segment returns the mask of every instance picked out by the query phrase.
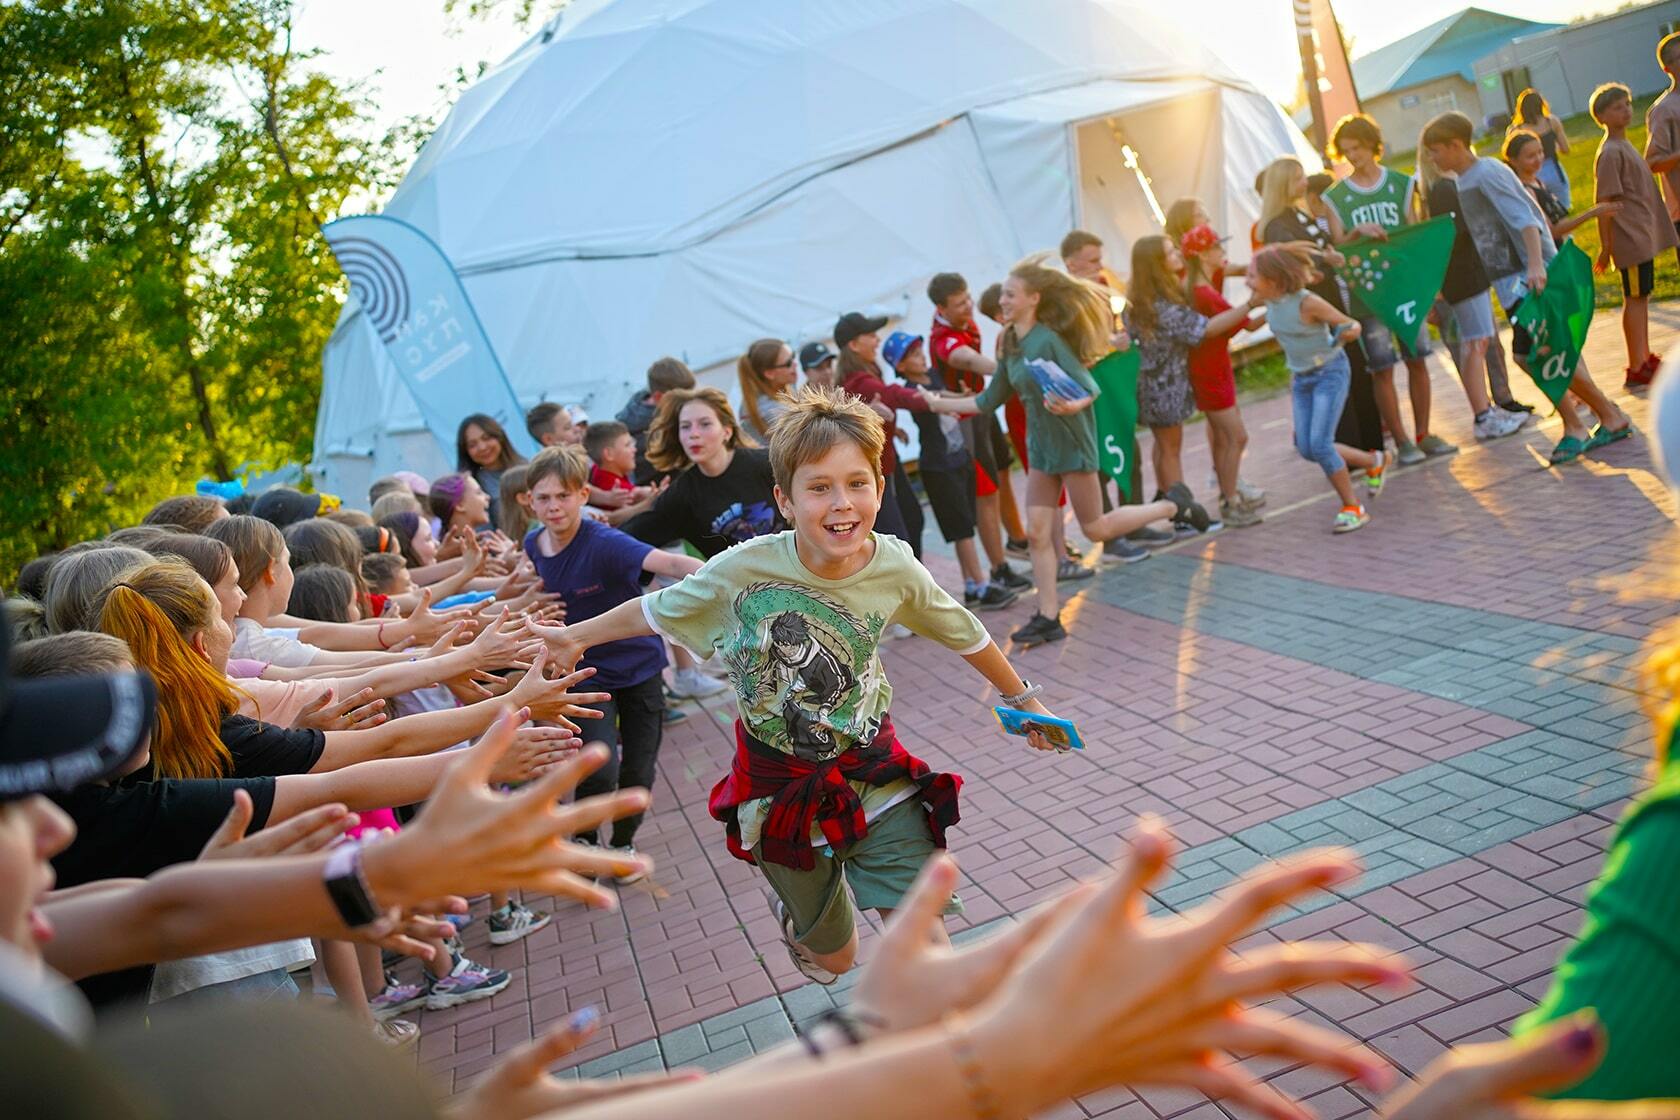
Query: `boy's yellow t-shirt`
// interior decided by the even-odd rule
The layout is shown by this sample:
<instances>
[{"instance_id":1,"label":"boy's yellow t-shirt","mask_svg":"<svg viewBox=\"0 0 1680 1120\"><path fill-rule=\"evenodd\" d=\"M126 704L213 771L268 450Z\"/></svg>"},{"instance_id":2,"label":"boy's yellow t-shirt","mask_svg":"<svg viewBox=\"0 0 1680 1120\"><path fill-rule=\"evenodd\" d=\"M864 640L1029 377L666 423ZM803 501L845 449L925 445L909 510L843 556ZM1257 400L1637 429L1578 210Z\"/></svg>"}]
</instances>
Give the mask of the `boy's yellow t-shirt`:
<instances>
[{"instance_id":1,"label":"boy's yellow t-shirt","mask_svg":"<svg viewBox=\"0 0 1680 1120\"><path fill-rule=\"evenodd\" d=\"M645 615L656 632L704 657L720 652L736 690L739 715L749 734L777 750L817 763L874 740L893 697L878 656L882 632L893 621L964 656L981 651L992 639L978 619L935 582L904 541L874 532L874 555L862 570L843 580L820 579L798 557L793 530L753 538L715 556L698 572L642 598ZM869 820L910 795L911 783L902 781L879 787L853 782ZM769 802L763 798L738 807L742 846L750 848L757 841Z\"/></svg>"}]
</instances>

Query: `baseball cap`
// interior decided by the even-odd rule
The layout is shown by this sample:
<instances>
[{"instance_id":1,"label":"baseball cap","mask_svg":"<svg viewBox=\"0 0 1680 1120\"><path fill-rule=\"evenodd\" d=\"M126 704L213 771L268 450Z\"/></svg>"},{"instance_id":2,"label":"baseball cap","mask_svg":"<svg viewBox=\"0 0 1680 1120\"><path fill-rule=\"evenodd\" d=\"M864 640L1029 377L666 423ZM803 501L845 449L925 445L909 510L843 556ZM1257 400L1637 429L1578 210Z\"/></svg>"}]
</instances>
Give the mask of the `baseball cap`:
<instances>
[{"instance_id":1,"label":"baseball cap","mask_svg":"<svg viewBox=\"0 0 1680 1120\"><path fill-rule=\"evenodd\" d=\"M899 331L891 333L882 346L882 355L890 366L895 367L913 349L922 343L922 337L908 332Z\"/></svg>"},{"instance_id":2,"label":"baseball cap","mask_svg":"<svg viewBox=\"0 0 1680 1120\"><path fill-rule=\"evenodd\" d=\"M566 411L570 420L574 425L587 426L589 422L589 416L585 409L580 405L566 406Z\"/></svg>"},{"instance_id":3,"label":"baseball cap","mask_svg":"<svg viewBox=\"0 0 1680 1120\"><path fill-rule=\"evenodd\" d=\"M836 358L835 352L822 341L806 343L799 351L799 359L802 370L809 370L825 362Z\"/></svg>"},{"instance_id":4,"label":"baseball cap","mask_svg":"<svg viewBox=\"0 0 1680 1120\"><path fill-rule=\"evenodd\" d=\"M846 313L839 318L833 331L834 345L842 349L859 336L878 331L888 323L888 316L868 317L856 311Z\"/></svg>"},{"instance_id":5,"label":"baseball cap","mask_svg":"<svg viewBox=\"0 0 1680 1120\"><path fill-rule=\"evenodd\" d=\"M307 494L288 487L275 487L258 496L251 508L252 515L284 528L294 523L325 514L339 508L341 501L338 497L319 492Z\"/></svg>"},{"instance_id":6,"label":"baseball cap","mask_svg":"<svg viewBox=\"0 0 1680 1120\"><path fill-rule=\"evenodd\" d=\"M1180 243L1181 251L1187 253L1199 253L1228 241L1229 237L1220 237L1210 226L1203 224L1192 228L1182 235Z\"/></svg>"},{"instance_id":7,"label":"baseball cap","mask_svg":"<svg viewBox=\"0 0 1680 1120\"><path fill-rule=\"evenodd\" d=\"M153 679L143 671L53 677L24 680L14 678L9 670L11 625L0 615L0 800L16 800L36 794L63 792L120 773L149 740L157 708Z\"/></svg>"}]
</instances>

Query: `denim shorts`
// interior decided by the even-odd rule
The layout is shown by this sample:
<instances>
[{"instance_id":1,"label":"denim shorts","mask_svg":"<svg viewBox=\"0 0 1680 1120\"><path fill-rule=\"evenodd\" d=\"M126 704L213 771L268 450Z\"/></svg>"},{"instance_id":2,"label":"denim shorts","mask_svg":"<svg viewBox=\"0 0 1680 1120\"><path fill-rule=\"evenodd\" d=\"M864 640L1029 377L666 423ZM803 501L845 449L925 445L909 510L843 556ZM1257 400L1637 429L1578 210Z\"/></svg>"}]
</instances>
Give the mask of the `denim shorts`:
<instances>
[{"instance_id":1,"label":"denim shorts","mask_svg":"<svg viewBox=\"0 0 1680 1120\"><path fill-rule=\"evenodd\" d=\"M1458 340L1464 342L1491 338L1496 334L1491 297L1488 291L1484 290L1476 295L1450 305L1451 313L1457 328Z\"/></svg>"},{"instance_id":2,"label":"denim shorts","mask_svg":"<svg viewBox=\"0 0 1680 1120\"><path fill-rule=\"evenodd\" d=\"M1367 369L1373 373L1388 370L1400 361L1391 331L1378 318L1359 319L1361 329L1360 344L1366 356Z\"/></svg>"}]
</instances>

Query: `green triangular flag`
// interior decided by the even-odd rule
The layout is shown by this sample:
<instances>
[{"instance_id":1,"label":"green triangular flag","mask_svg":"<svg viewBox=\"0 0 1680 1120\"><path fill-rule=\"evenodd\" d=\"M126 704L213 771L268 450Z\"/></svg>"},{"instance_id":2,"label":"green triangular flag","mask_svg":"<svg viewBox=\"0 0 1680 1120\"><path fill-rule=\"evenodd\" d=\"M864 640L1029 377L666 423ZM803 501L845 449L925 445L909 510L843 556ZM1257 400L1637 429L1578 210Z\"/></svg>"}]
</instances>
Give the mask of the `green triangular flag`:
<instances>
[{"instance_id":1,"label":"green triangular flag","mask_svg":"<svg viewBox=\"0 0 1680 1120\"><path fill-rule=\"evenodd\" d=\"M1567 240L1548 266L1546 287L1539 295L1531 292L1523 298L1512 319L1527 330L1533 339L1527 362L1527 372L1555 407L1569 387L1583 349L1594 310L1595 298L1591 259L1571 240Z\"/></svg>"},{"instance_id":2,"label":"green triangular flag","mask_svg":"<svg viewBox=\"0 0 1680 1120\"><path fill-rule=\"evenodd\" d=\"M1137 348L1134 344L1126 350L1112 352L1098 361L1089 371L1101 391L1092 406L1097 429L1099 458L1102 467L1116 482L1123 500L1132 501L1127 495L1132 452L1135 445L1135 427L1138 413L1137 384L1140 362Z\"/></svg>"},{"instance_id":3,"label":"green triangular flag","mask_svg":"<svg viewBox=\"0 0 1680 1120\"><path fill-rule=\"evenodd\" d=\"M1444 278L1455 234L1453 219L1448 214L1390 231L1386 241L1362 240L1340 247L1346 262L1338 271L1355 298L1376 314L1398 339L1409 346L1416 341Z\"/></svg>"}]
</instances>

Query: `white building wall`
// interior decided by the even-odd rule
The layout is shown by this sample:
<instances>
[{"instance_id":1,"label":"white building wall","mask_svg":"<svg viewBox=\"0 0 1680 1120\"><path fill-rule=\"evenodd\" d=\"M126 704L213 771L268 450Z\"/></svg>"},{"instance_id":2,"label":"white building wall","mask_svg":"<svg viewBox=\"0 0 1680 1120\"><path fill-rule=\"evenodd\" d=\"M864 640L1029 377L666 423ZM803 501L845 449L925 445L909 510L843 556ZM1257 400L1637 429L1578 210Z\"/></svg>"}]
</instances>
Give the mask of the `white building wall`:
<instances>
[{"instance_id":1,"label":"white building wall","mask_svg":"<svg viewBox=\"0 0 1680 1120\"><path fill-rule=\"evenodd\" d=\"M1518 67L1528 66L1530 83L1546 97L1556 115L1567 116L1587 111L1592 91L1602 83L1616 81L1628 85L1636 97L1666 88L1667 78L1655 61L1655 46L1663 35L1680 27L1680 0L1660 0L1642 7L1518 39L1473 64L1483 108L1488 114L1511 111L1501 75Z\"/></svg>"}]
</instances>

